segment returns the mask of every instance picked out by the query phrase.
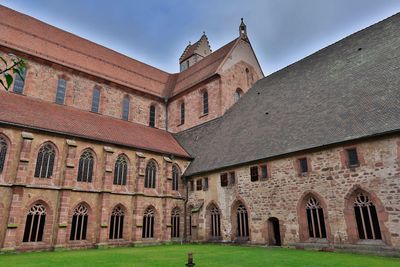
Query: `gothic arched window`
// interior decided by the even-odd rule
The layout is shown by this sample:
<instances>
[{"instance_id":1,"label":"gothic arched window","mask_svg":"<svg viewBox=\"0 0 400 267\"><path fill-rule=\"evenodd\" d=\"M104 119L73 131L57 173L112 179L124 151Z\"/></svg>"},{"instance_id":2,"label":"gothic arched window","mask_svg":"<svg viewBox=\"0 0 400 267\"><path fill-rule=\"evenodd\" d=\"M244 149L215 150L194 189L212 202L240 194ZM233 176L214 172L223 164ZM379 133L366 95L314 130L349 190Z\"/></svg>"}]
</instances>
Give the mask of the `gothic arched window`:
<instances>
[{"instance_id":1,"label":"gothic arched window","mask_svg":"<svg viewBox=\"0 0 400 267\"><path fill-rule=\"evenodd\" d=\"M6 156L8 148L8 145L5 139L6 138L4 138L0 136L0 174L3 170L5 165Z\"/></svg>"},{"instance_id":2,"label":"gothic arched window","mask_svg":"<svg viewBox=\"0 0 400 267\"><path fill-rule=\"evenodd\" d=\"M152 161L149 161L146 167L145 179L144 186L146 188L156 188L156 180L157 170L155 162L151 160Z\"/></svg>"},{"instance_id":3,"label":"gothic arched window","mask_svg":"<svg viewBox=\"0 0 400 267\"><path fill-rule=\"evenodd\" d=\"M354 209L358 232L360 239L381 239L381 233L377 214L376 207L367 195L363 193L359 193L355 198L354 203Z\"/></svg>"},{"instance_id":4,"label":"gothic arched window","mask_svg":"<svg viewBox=\"0 0 400 267\"><path fill-rule=\"evenodd\" d=\"M55 150L53 145L49 143L45 143L47 144L42 145L38 153L34 177L43 178L48 178L52 176L53 172L54 165L55 159Z\"/></svg>"},{"instance_id":5,"label":"gothic arched window","mask_svg":"<svg viewBox=\"0 0 400 267\"><path fill-rule=\"evenodd\" d=\"M213 238L217 238L221 237L220 224L220 214L218 209L216 206L212 206L212 207L210 210L210 219L211 237Z\"/></svg>"},{"instance_id":6,"label":"gothic arched window","mask_svg":"<svg viewBox=\"0 0 400 267\"><path fill-rule=\"evenodd\" d=\"M314 197L310 197L307 203L306 204L306 212L308 225L309 235L310 238L326 238L326 230L324 218L324 214L323 209L320 204Z\"/></svg>"},{"instance_id":7,"label":"gothic arched window","mask_svg":"<svg viewBox=\"0 0 400 267\"><path fill-rule=\"evenodd\" d=\"M127 177L127 166L128 164L126 159L125 156L121 155L119 155L115 163L114 174L114 180L113 184L118 185L126 185Z\"/></svg>"},{"instance_id":8,"label":"gothic arched window","mask_svg":"<svg viewBox=\"0 0 400 267\"><path fill-rule=\"evenodd\" d=\"M111 215L110 224L109 239L122 239L123 237L124 214L124 211L122 207L120 206L118 206L114 208Z\"/></svg>"},{"instance_id":9,"label":"gothic arched window","mask_svg":"<svg viewBox=\"0 0 400 267\"><path fill-rule=\"evenodd\" d=\"M234 97L234 101L237 102L241 97L243 93L243 92L240 88L236 88L238 89L235 91Z\"/></svg>"},{"instance_id":10,"label":"gothic arched window","mask_svg":"<svg viewBox=\"0 0 400 267\"><path fill-rule=\"evenodd\" d=\"M37 203L32 206L29 211L26 218L25 229L24 231L23 242L38 242L43 241L43 237L45 224L46 214L46 208L41 204Z\"/></svg>"},{"instance_id":11,"label":"gothic arched window","mask_svg":"<svg viewBox=\"0 0 400 267\"><path fill-rule=\"evenodd\" d=\"M237 216L237 237L240 238L247 238L250 236L249 235L248 214L246 208L243 206L245 205L240 204L238 207L236 212Z\"/></svg>"},{"instance_id":12,"label":"gothic arched window","mask_svg":"<svg viewBox=\"0 0 400 267\"><path fill-rule=\"evenodd\" d=\"M179 168L175 165L173 165L172 168L172 190L177 191L178 191L179 187L179 181L180 173Z\"/></svg>"},{"instance_id":13,"label":"gothic arched window","mask_svg":"<svg viewBox=\"0 0 400 267\"><path fill-rule=\"evenodd\" d=\"M144 213L143 219L142 232L142 238L153 238L154 236L154 223L155 221L154 217L155 213L153 208L147 208Z\"/></svg>"},{"instance_id":14,"label":"gothic arched window","mask_svg":"<svg viewBox=\"0 0 400 267\"><path fill-rule=\"evenodd\" d=\"M99 112L100 102L100 88L96 87L94 87L93 91L92 100L92 104L91 111L96 113Z\"/></svg>"},{"instance_id":15,"label":"gothic arched window","mask_svg":"<svg viewBox=\"0 0 400 267\"><path fill-rule=\"evenodd\" d=\"M70 240L86 240L87 231L88 219L88 210L86 206L82 204L79 204L74 210L72 221L70 236Z\"/></svg>"},{"instance_id":16,"label":"gothic arched window","mask_svg":"<svg viewBox=\"0 0 400 267\"><path fill-rule=\"evenodd\" d=\"M94 163L94 158L93 153L89 150L85 150L80 157L78 171L77 181L84 182L92 182L93 171Z\"/></svg>"},{"instance_id":17,"label":"gothic arched window","mask_svg":"<svg viewBox=\"0 0 400 267\"><path fill-rule=\"evenodd\" d=\"M178 208L174 208L171 214L171 237L174 238L178 238L180 235L180 211Z\"/></svg>"},{"instance_id":18,"label":"gothic arched window","mask_svg":"<svg viewBox=\"0 0 400 267\"><path fill-rule=\"evenodd\" d=\"M13 92L20 94L22 94L24 89L24 86L26 78L27 69L24 69L20 74L22 75L15 75L14 83Z\"/></svg>"}]
</instances>

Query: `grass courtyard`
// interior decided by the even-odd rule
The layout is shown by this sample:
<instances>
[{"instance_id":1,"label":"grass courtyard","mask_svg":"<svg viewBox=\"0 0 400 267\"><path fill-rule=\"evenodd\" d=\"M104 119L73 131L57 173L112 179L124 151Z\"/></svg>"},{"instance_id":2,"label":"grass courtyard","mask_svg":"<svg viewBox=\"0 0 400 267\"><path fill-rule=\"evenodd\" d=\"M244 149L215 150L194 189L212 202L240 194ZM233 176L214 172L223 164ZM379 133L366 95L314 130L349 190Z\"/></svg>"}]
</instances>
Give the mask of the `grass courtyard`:
<instances>
[{"instance_id":1,"label":"grass courtyard","mask_svg":"<svg viewBox=\"0 0 400 267\"><path fill-rule=\"evenodd\" d=\"M316 266L320 267L327 266L338 266L342 267L349 266L375 266L373 267L382 266L400 266L400 259L374 256L343 253L321 252L307 251L279 248L243 247L239 246L219 245L167 245L163 246L136 247L122 248L98 249L52 252L33 252L17 254L10 254L0 255L0 266L55 266L59 267L64 266L94 266L101 267L105 266L164 267L174 267L185 266L188 251L194 252L194 261L197 267L216 267L227 266L231 267L242 266L260 267L273 266Z\"/></svg>"}]
</instances>

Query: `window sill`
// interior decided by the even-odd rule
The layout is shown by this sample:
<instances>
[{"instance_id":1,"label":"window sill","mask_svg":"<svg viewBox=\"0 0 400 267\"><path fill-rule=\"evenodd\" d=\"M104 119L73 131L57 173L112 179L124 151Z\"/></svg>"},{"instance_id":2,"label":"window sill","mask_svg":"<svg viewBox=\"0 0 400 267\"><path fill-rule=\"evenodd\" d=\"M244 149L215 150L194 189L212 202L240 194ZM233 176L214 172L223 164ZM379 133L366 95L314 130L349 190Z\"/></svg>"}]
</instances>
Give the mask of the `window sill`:
<instances>
[{"instance_id":1,"label":"window sill","mask_svg":"<svg viewBox=\"0 0 400 267\"><path fill-rule=\"evenodd\" d=\"M375 246L373 245L380 246L385 245L384 241L380 239L366 239L364 240L360 240L355 243L358 245L370 245Z\"/></svg>"},{"instance_id":2,"label":"window sill","mask_svg":"<svg viewBox=\"0 0 400 267\"><path fill-rule=\"evenodd\" d=\"M210 113L205 113L207 114L203 114L198 117L201 118L206 116Z\"/></svg>"},{"instance_id":3,"label":"window sill","mask_svg":"<svg viewBox=\"0 0 400 267\"><path fill-rule=\"evenodd\" d=\"M179 127L185 124L183 123L181 123L177 125Z\"/></svg>"}]
</instances>

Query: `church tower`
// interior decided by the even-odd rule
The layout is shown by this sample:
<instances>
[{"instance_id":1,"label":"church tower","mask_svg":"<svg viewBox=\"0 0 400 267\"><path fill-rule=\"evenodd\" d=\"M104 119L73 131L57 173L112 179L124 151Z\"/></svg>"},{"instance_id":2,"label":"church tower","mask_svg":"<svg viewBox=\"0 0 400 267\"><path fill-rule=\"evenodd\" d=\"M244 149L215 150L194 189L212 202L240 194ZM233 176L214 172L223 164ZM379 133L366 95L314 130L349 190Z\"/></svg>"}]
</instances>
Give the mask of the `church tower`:
<instances>
[{"instance_id":1,"label":"church tower","mask_svg":"<svg viewBox=\"0 0 400 267\"><path fill-rule=\"evenodd\" d=\"M189 42L188 46L186 47L179 60L180 66L180 70L181 72L185 70L199 61L208 55L212 53L212 52L208 39L208 38L204 31L203 34L199 40L196 43L192 44Z\"/></svg>"}]
</instances>

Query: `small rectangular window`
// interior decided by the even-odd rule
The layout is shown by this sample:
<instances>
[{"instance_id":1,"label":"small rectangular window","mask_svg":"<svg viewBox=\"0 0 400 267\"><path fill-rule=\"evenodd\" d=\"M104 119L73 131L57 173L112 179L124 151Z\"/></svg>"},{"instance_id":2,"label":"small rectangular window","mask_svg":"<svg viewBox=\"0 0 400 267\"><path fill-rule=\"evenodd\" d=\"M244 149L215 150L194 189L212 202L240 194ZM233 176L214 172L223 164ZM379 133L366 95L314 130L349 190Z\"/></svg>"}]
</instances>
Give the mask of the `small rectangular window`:
<instances>
[{"instance_id":1,"label":"small rectangular window","mask_svg":"<svg viewBox=\"0 0 400 267\"><path fill-rule=\"evenodd\" d=\"M95 87L93 90L92 102L92 106L91 111L94 112L99 112L100 98L100 89Z\"/></svg>"},{"instance_id":2,"label":"small rectangular window","mask_svg":"<svg viewBox=\"0 0 400 267\"><path fill-rule=\"evenodd\" d=\"M149 126L151 127L155 127L155 112L156 114L155 106L153 105L150 106L149 117Z\"/></svg>"},{"instance_id":3,"label":"small rectangular window","mask_svg":"<svg viewBox=\"0 0 400 267\"><path fill-rule=\"evenodd\" d=\"M60 104L64 104L65 95L66 91L66 80L65 80L61 78L58 81L57 89L56 94L56 103Z\"/></svg>"},{"instance_id":4,"label":"small rectangular window","mask_svg":"<svg viewBox=\"0 0 400 267\"><path fill-rule=\"evenodd\" d=\"M184 124L185 122L185 104L183 103L181 103L180 110L180 124Z\"/></svg>"},{"instance_id":5,"label":"small rectangular window","mask_svg":"<svg viewBox=\"0 0 400 267\"><path fill-rule=\"evenodd\" d=\"M265 165L261 165L260 167L261 171L261 175L260 180L267 180L268 178L268 171L266 163Z\"/></svg>"},{"instance_id":6,"label":"small rectangular window","mask_svg":"<svg viewBox=\"0 0 400 267\"><path fill-rule=\"evenodd\" d=\"M356 148L350 148L352 149L347 149L347 151L349 167L352 167L359 166L359 162Z\"/></svg>"},{"instance_id":7,"label":"small rectangular window","mask_svg":"<svg viewBox=\"0 0 400 267\"><path fill-rule=\"evenodd\" d=\"M233 171L234 172L230 172L229 175L229 184L231 185L235 185L236 181L235 172Z\"/></svg>"},{"instance_id":8,"label":"small rectangular window","mask_svg":"<svg viewBox=\"0 0 400 267\"><path fill-rule=\"evenodd\" d=\"M206 91L204 92L203 93L203 113L204 115L208 114L209 110L208 101L208 92Z\"/></svg>"},{"instance_id":9,"label":"small rectangular window","mask_svg":"<svg viewBox=\"0 0 400 267\"><path fill-rule=\"evenodd\" d=\"M205 177L203 181L204 181L203 186L203 190L206 191L208 190L209 184L208 177Z\"/></svg>"},{"instance_id":10,"label":"small rectangular window","mask_svg":"<svg viewBox=\"0 0 400 267\"><path fill-rule=\"evenodd\" d=\"M194 191L194 182L192 179L190 182L190 191Z\"/></svg>"},{"instance_id":11,"label":"small rectangular window","mask_svg":"<svg viewBox=\"0 0 400 267\"><path fill-rule=\"evenodd\" d=\"M130 101L128 96L125 96L123 99L123 106L122 119L125 120L129 120L129 111Z\"/></svg>"},{"instance_id":12,"label":"small rectangular window","mask_svg":"<svg viewBox=\"0 0 400 267\"><path fill-rule=\"evenodd\" d=\"M300 172L303 173L307 173L308 171L308 167L307 158L301 158L300 160L299 158L299 162Z\"/></svg>"},{"instance_id":13,"label":"small rectangular window","mask_svg":"<svg viewBox=\"0 0 400 267\"><path fill-rule=\"evenodd\" d=\"M228 175L227 173L223 173L220 175L220 179L221 187L225 187L228 186Z\"/></svg>"},{"instance_id":14,"label":"small rectangular window","mask_svg":"<svg viewBox=\"0 0 400 267\"><path fill-rule=\"evenodd\" d=\"M198 179L197 181L196 179L196 190L198 191L202 190L202 179Z\"/></svg>"},{"instance_id":15,"label":"small rectangular window","mask_svg":"<svg viewBox=\"0 0 400 267\"><path fill-rule=\"evenodd\" d=\"M16 74L14 78L14 83L13 92L20 94L24 93L23 92L25 82L26 74L27 70L25 68L24 70L21 74L22 78L21 79L20 75Z\"/></svg>"},{"instance_id":16,"label":"small rectangular window","mask_svg":"<svg viewBox=\"0 0 400 267\"><path fill-rule=\"evenodd\" d=\"M252 183L253 182L258 181L259 177L258 170L258 166L254 166L250 168L250 174Z\"/></svg>"}]
</instances>

